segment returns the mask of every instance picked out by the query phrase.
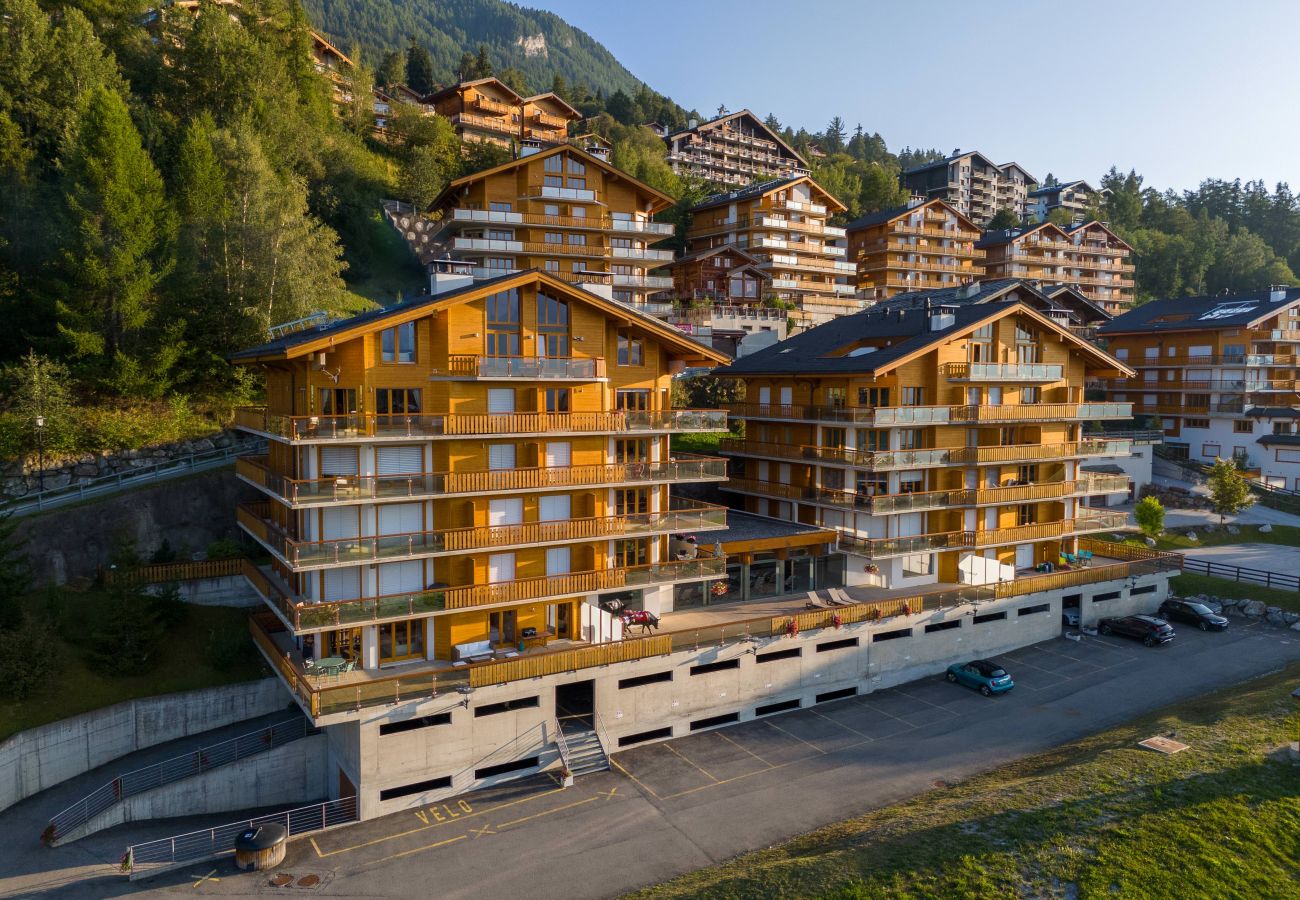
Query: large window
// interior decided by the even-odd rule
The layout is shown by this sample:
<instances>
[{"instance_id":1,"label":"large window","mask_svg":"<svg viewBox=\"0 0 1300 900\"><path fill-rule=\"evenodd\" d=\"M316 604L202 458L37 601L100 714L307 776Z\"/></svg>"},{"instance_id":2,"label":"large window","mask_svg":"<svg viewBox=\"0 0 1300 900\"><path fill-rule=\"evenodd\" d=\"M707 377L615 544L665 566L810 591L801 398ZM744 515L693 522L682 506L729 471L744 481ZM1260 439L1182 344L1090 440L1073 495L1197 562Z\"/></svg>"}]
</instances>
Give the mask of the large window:
<instances>
[{"instance_id":1,"label":"large window","mask_svg":"<svg viewBox=\"0 0 1300 900\"><path fill-rule=\"evenodd\" d=\"M539 355L551 358L564 358L570 356L569 317L569 305L539 292L537 311L538 323Z\"/></svg>"},{"instance_id":2,"label":"large window","mask_svg":"<svg viewBox=\"0 0 1300 900\"><path fill-rule=\"evenodd\" d=\"M324 415L342 415L351 414L357 412L356 390L351 388L319 388L320 413Z\"/></svg>"},{"instance_id":3,"label":"large window","mask_svg":"<svg viewBox=\"0 0 1300 900\"><path fill-rule=\"evenodd\" d=\"M546 413L566 413L571 412L571 390L567 388L559 389L552 388L545 391Z\"/></svg>"},{"instance_id":4,"label":"large window","mask_svg":"<svg viewBox=\"0 0 1300 900\"><path fill-rule=\"evenodd\" d=\"M648 512L648 492L645 488L616 489L615 496L615 511L618 516L644 513Z\"/></svg>"},{"instance_id":5,"label":"large window","mask_svg":"<svg viewBox=\"0 0 1300 900\"><path fill-rule=\"evenodd\" d=\"M518 290L511 290L490 295L487 299L486 322L486 341L487 355L495 357L517 357L521 355L520 310L520 302Z\"/></svg>"},{"instance_id":6,"label":"large window","mask_svg":"<svg viewBox=\"0 0 1300 900\"><path fill-rule=\"evenodd\" d=\"M421 411L421 388L381 388L376 390L376 413L382 416L403 416L418 415Z\"/></svg>"},{"instance_id":7,"label":"large window","mask_svg":"<svg viewBox=\"0 0 1300 900\"><path fill-rule=\"evenodd\" d=\"M617 338L617 365L622 366L639 366L644 365L644 344L641 338L634 336L632 332L625 330L619 330Z\"/></svg>"},{"instance_id":8,"label":"large window","mask_svg":"<svg viewBox=\"0 0 1300 900\"><path fill-rule=\"evenodd\" d=\"M423 619L414 619L378 625L380 662L392 661L424 656L425 623Z\"/></svg>"},{"instance_id":9,"label":"large window","mask_svg":"<svg viewBox=\"0 0 1300 900\"><path fill-rule=\"evenodd\" d=\"M641 389L628 389L626 390L617 390L615 395L616 409L620 411L649 411L650 390Z\"/></svg>"},{"instance_id":10,"label":"large window","mask_svg":"<svg viewBox=\"0 0 1300 900\"><path fill-rule=\"evenodd\" d=\"M411 322L380 331L381 361L387 363L415 363L415 323Z\"/></svg>"},{"instance_id":11,"label":"large window","mask_svg":"<svg viewBox=\"0 0 1300 900\"><path fill-rule=\"evenodd\" d=\"M614 563L616 567L630 567L648 564L648 545L645 539L638 540L620 540L615 542Z\"/></svg>"}]
</instances>

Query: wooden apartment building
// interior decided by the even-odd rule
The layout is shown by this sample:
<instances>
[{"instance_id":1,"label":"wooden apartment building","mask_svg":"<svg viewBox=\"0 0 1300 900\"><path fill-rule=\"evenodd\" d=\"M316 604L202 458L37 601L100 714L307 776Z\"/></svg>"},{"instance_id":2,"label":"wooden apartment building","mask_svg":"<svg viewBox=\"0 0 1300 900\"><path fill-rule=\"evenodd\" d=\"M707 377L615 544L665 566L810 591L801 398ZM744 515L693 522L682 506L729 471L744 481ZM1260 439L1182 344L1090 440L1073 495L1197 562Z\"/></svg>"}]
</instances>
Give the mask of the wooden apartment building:
<instances>
[{"instance_id":1,"label":"wooden apartment building","mask_svg":"<svg viewBox=\"0 0 1300 900\"><path fill-rule=\"evenodd\" d=\"M1134 267L1128 260L1132 248L1103 223L1090 221L1067 229L1045 222L1023 228L986 233L975 247L985 252L984 268L990 278L1020 278L1040 281L1046 284L1064 284L1074 286L1090 300L1114 316L1131 306L1134 298Z\"/></svg>"},{"instance_id":2,"label":"wooden apartment building","mask_svg":"<svg viewBox=\"0 0 1300 900\"><path fill-rule=\"evenodd\" d=\"M984 252L975 247L981 233L976 223L940 198L908 206L891 208L864 216L846 226L848 259L857 265L857 287L867 299L884 299L903 292L944 288L967 283L982 277Z\"/></svg>"},{"instance_id":3,"label":"wooden apartment building","mask_svg":"<svg viewBox=\"0 0 1300 900\"><path fill-rule=\"evenodd\" d=\"M497 78L491 77L454 84L424 97L421 101L438 114L449 119L462 141L488 143L515 150L525 143L546 145L566 142L569 123L581 119L581 114L557 95L549 92L524 98Z\"/></svg>"},{"instance_id":4,"label":"wooden apartment building","mask_svg":"<svg viewBox=\"0 0 1300 900\"><path fill-rule=\"evenodd\" d=\"M808 162L748 109L729 113L703 123L689 122L687 129L664 136L668 149L668 160L675 173L692 175L723 186L744 186L754 182L809 174Z\"/></svg>"}]
</instances>

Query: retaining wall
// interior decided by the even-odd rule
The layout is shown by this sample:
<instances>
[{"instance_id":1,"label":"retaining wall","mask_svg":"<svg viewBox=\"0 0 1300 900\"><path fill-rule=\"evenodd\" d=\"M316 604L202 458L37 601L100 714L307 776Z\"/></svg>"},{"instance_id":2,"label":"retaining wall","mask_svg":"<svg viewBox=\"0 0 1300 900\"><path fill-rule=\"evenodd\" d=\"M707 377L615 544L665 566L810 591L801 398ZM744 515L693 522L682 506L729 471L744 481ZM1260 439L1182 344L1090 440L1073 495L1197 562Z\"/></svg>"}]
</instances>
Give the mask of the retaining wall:
<instances>
[{"instance_id":1,"label":"retaining wall","mask_svg":"<svg viewBox=\"0 0 1300 900\"><path fill-rule=\"evenodd\" d=\"M327 794L326 767L327 746L324 734L316 734L238 761L126 799L71 832L57 843L64 844L124 823L249 810L264 807L283 806L288 808L321 801Z\"/></svg>"},{"instance_id":2,"label":"retaining wall","mask_svg":"<svg viewBox=\"0 0 1300 900\"><path fill-rule=\"evenodd\" d=\"M138 750L285 709L290 704L279 679L269 678L257 681L132 700L21 732L0 743L0 809L6 808L45 789Z\"/></svg>"},{"instance_id":3,"label":"retaining wall","mask_svg":"<svg viewBox=\"0 0 1300 900\"><path fill-rule=\"evenodd\" d=\"M199 579L175 583L184 602L197 605L255 608L263 607L263 602L241 574L214 578ZM166 583L147 586L146 591L153 593L159 593L167 588Z\"/></svg>"}]
</instances>

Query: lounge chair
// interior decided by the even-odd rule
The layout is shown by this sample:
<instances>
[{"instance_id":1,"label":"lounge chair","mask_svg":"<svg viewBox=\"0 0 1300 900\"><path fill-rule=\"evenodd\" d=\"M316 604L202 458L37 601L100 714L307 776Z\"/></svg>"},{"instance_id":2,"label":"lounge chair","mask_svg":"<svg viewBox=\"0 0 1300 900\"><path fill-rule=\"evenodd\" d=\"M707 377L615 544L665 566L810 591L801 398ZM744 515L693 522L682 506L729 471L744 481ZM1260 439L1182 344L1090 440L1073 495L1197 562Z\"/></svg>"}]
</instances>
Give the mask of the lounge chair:
<instances>
[{"instance_id":1,"label":"lounge chair","mask_svg":"<svg viewBox=\"0 0 1300 900\"><path fill-rule=\"evenodd\" d=\"M828 609L833 608L833 604L823 601L815 591L811 591L807 593L807 599L806 608Z\"/></svg>"},{"instance_id":2,"label":"lounge chair","mask_svg":"<svg viewBox=\"0 0 1300 900\"><path fill-rule=\"evenodd\" d=\"M855 601L844 593L841 589L836 588L832 588L827 590L832 602L841 606L845 606L856 605Z\"/></svg>"}]
</instances>

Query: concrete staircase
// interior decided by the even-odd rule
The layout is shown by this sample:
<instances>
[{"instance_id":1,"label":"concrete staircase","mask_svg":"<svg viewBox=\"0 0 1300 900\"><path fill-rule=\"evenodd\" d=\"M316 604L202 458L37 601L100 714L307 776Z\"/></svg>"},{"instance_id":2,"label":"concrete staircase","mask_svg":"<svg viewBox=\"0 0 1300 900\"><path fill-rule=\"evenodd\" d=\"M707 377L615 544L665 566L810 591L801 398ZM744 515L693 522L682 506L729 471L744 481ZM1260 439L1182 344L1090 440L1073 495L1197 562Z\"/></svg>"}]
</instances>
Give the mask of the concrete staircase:
<instances>
[{"instance_id":1,"label":"concrete staircase","mask_svg":"<svg viewBox=\"0 0 1300 900\"><path fill-rule=\"evenodd\" d=\"M563 760L574 777L578 777L600 771L605 771L610 768L608 756L596 730L582 723L572 722L557 726L561 737L562 756Z\"/></svg>"}]
</instances>

